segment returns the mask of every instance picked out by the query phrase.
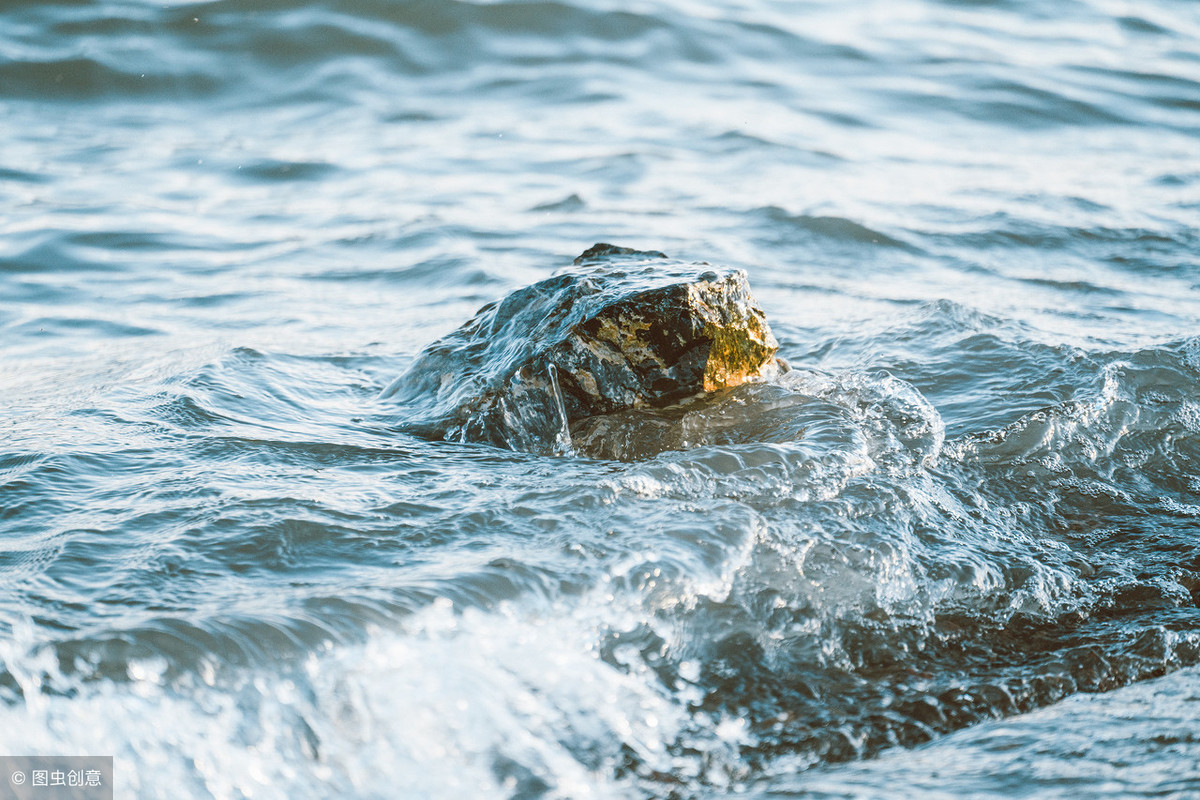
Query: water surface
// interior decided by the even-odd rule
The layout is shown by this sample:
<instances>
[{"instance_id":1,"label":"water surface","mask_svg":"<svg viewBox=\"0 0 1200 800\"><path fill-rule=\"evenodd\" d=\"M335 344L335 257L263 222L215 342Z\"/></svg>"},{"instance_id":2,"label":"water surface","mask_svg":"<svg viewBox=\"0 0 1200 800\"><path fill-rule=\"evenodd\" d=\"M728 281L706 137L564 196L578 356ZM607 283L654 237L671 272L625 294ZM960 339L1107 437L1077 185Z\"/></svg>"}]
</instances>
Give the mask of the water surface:
<instances>
[{"instance_id":1,"label":"water surface","mask_svg":"<svg viewBox=\"0 0 1200 800\"><path fill-rule=\"evenodd\" d=\"M716 8L683 0L510 2L76 0L0 7L0 576L0 752L116 755L119 797L709 798L950 796L1183 796L1198 791L1194 734L1200 578L1200 236L1200 17L1187 3L1149 2L740 2ZM534 455L401 434L381 393L423 347L505 292L548 276L599 240L745 269L795 371L788 398L698 412L692 447L622 461Z\"/></svg>"}]
</instances>

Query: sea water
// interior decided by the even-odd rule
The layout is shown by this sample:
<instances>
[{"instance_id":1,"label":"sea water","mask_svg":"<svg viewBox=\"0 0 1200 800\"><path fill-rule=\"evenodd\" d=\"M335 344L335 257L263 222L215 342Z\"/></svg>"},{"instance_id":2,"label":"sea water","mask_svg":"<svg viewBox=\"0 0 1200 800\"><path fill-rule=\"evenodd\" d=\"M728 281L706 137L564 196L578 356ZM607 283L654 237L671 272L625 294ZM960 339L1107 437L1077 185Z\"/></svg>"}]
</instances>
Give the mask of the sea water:
<instances>
[{"instance_id":1,"label":"sea water","mask_svg":"<svg viewBox=\"0 0 1200 800\"><path fill-rule=\"evenodd\" d=\"M1200 10L1178 0L903 0L844 2L254 0L3 2L0 17L0 754L114 755L118 798L406 798L1193 797L1200 793L1200 232ZM769 386L720 406L699 406L675 448L624 451L625 460L538 455L403 434L382 391L433 341L506 292L549 276L600 240L744 269L793 369L783 400Z\"/></svg>"}]
</instances>

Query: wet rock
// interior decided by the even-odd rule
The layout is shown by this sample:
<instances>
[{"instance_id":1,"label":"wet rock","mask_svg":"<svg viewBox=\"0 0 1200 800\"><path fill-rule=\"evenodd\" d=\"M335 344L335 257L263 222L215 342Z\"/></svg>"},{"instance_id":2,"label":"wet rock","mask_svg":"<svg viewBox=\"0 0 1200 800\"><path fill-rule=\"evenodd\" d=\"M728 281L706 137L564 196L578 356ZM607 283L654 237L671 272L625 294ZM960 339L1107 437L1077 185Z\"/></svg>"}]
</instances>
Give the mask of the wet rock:
<instances>
[{"instance_id":1,"label":"wet rock","mask_svg":"<svg viewBox=\"0 0 1200 800\"><path fill-rule=\"evenodd\" d=\"M661 253L597 244L575 259L574 267L486 306L461 328L427 347L383 395L401 406L402 427L417 434L462 441L474 441L534 452L571 452L571 427L592 416L639 408L661 408L750 381L778 375L784 368L775 355L778 346L765 318L752 297L744 271L672 260Z\"/></svg>"}]
</instances>

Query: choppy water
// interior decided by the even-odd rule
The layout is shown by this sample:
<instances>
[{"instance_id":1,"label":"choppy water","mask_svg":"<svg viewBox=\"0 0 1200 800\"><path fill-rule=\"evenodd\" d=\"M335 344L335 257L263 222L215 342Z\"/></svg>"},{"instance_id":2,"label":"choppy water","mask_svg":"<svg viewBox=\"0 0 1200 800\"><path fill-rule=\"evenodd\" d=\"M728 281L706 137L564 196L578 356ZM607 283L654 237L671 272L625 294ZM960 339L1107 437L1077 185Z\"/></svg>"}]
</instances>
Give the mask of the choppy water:
<instances>
[{"instance_id":1,"label":"choppy water","mask_svg":"<svg viewBox=\"0 0 1200 800\"><path fill-rule=\"evenodd\" d=\"M0 752L116 755L120 797L557 798L1195 796L1200 658L1200 11L1175 0L780 2L389 2L385 1L9 2L0 18ZM536 456L396 432L381 392L424 346L506 291L547 276L597 240L744 268L795 372L787 380L694 412L688 450L619 453L630 461Z\"/></svg>"}]
</instances>

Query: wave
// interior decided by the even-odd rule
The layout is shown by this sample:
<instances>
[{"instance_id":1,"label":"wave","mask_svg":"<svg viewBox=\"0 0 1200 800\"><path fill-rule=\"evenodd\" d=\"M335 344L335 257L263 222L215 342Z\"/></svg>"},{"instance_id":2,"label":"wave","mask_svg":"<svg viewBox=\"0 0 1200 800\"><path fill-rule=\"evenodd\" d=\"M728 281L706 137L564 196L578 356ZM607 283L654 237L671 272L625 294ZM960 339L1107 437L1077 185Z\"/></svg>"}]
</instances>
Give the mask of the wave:
<instances>
[{"instance_id":1,"label":"wave","mask_svg":"<svg viewBox=\"0 0 1200 800\"><path fill-rule=\"evenodd\" d=\"M116 600L127 586L116 626L92 615L77 634L28 639L7 657L8 729L33 730L89 706L119 727L129 709L180 717L179 740L133 741L102 726L67 737L85 750L93 734L124 739L122 757L179 759L205 736L210 757L229 768L252 743L275 742L265 770L295 769L323 791L375 758L354 744L370 737L400 778L427 754L412 749L414 725L456 768L431 773L432 791L460 772L499 788L512 778L567 793L576 775L599 773L607 792L634 796L691 793L924 742L980 721L1029 711L1077 692L1105 691L1196 663L1200 556L1190 535L1200 451L1197 342L1191 339L1133 352L1092 353L1073 397L998 428L946 439L938 411L911 385L884 373L795 370L783 382L737 389L675 421L689 441L624 462L542 458L464 445L394 441L337 422L344 444L320 444L285 432L338 418L344 397L282 390L331 369L327 386L348 366L242 350L171 385L209 415L180 417L171 402L153 407L164 434L188 446L158 444L143 515L131 511L102 531L63 522L56 542L31 546L29 575L57 576L51 598L102 590ZM28 454L9 489L32 498L55 485L49 468L92 477L81 497L117 499L150 478L146 454L134 450L80 465ZM212 582L234 577L243 588L204 612ZM136 559L102 544L116 535L147 537ZM254 384L258 423L231 417ZM447 487L435 463L449 458L459 476ZM967 330L988 319L948 306ZM91 589L83 573L116 573ZM195 524L215 503L221 509L213 524ZM238 711L206 722L212 704ZM495 701L462 708L466 694ZM633 703L613 711L613 692ZM399 674L413 693L395 691Z\"/></svg>"},{"instance_id":2,"label":"wave","mask_svg":"<svg viewBox=\"0 0 1200 800\"><path fill-rule=\"evenodd\" d=\"M489 3L364 0L161 2L6 3L0 14L0 96L10 123L0 156L0 189L10 209L0 241L0 396L0 568L0 749L115 752L135 796L362 797L376 795L681 798L814 791L843 775L884 790L912 774L901 765L991 753L1019 729L1022 776L1065 763L1064 736L1091 735L1099 717L1067 713L1117 702L1127 684L1174 673L1199 660L1200 407L1192 216L1195 38L1176 12L1149 5L1126 17L1092 1L1053 8L1020 0L881 4L866 15L825 3L785 9L764 1L717 9L653 0L632 11L607 1ZM379 394L417 350L505 288L535 282L595 237L615 236L751 268L793 373L682 408L617 415L577 432L577 455L548 457L398 433Z\"/></svg>"}]
</instances>

